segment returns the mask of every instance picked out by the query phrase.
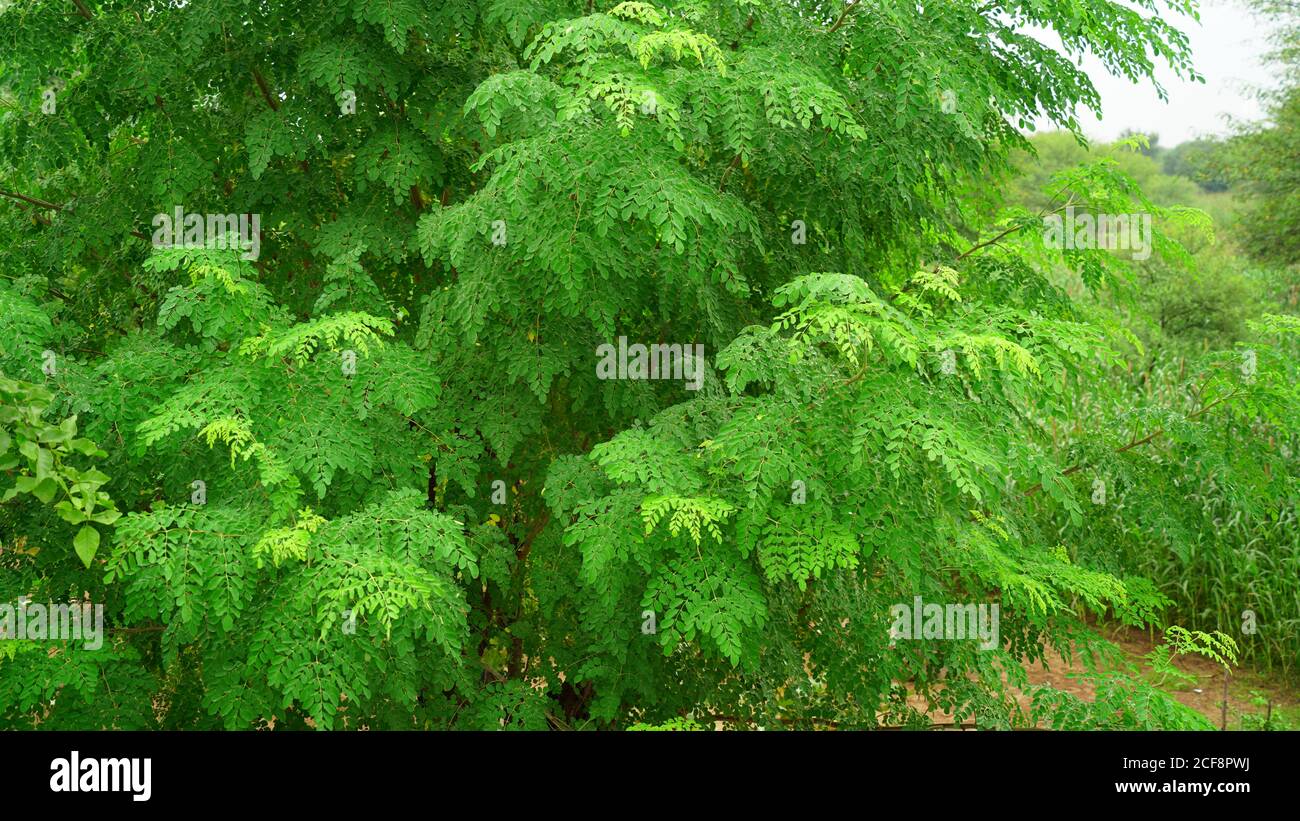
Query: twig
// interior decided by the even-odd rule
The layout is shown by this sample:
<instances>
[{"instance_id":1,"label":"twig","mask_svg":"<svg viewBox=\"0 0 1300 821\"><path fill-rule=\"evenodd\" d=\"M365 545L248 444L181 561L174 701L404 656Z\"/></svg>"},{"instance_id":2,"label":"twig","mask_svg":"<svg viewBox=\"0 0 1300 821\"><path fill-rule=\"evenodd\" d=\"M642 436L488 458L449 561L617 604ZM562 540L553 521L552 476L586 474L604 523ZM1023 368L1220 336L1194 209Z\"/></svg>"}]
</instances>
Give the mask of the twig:
<instances>
[{"instance_id":1,"label":"twig","mask_svg":"<svg viewBox=\"0 0 1300 821\"><path fill-rule=\"evenodd\" d=\"M733 169L740 163L741 155L737 154L724 172L719 184L719 191L722 191Z\"/></svg>"}]
</instances>

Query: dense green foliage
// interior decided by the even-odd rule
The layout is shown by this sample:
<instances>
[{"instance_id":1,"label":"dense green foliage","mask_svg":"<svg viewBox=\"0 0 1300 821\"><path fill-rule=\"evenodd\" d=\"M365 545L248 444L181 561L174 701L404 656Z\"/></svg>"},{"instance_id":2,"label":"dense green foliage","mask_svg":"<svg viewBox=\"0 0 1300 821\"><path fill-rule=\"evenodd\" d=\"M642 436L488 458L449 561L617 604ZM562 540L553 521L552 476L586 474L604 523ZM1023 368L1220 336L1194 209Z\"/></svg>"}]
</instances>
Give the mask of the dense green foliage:
<instances>
[{"instance_id":1,"label":"dense green foliage","mask_svg":"<svg viewBox=\"0 0 1300 821\"><path fill-rule=\"evenodd\" d=\"M18 489L0 510L0 598L104 602L112 637L96 652L72 642L11 642L0 666L0 726L505 728L879 725L929 722L907 694L984 726L1206 727L1205 721L1141 678L1099 665L1097 706L1039 687L1026 711L1012 691L1049 648L1093 662L1115 654L1088 626L1094 618L1161 627L1172 598L1119 551L1190 552L1207 538L1169 497L1199 487L1204 524L1226 504L1264 517L1227 526L1288 528L1295 517L1295 458L1258 445L1296 437L1296 317L1253 313L1245 336L1160 362L1159 391L1115 374L1148 363L1132 317L1152 311L1142 279L1192 271L1206 215L1150 198L1116 160L1091 158L1040 181L1041 201L1000 203L988 183L1011 172L1023 127L1041 111L1066 128L1097 93L1074 62L1023 33L1026 24L1058 31L1070 53L1096 53L1111 72L1151 81L1157 65L1194 77L1185 39L1165 17L1195 10L1192 0L1004 2L520 2L516 0L223 0L182 4L19 2L0 13L0 350L3 487ZM1041 218L1068 205L1093 212L1154 214L1153 256L1049 247ZM891 641L891 606L923 600L1001 605L1000 641ZM705 347L703 382L598 379L598 349L617 339ZM260 251L152 247L155 214L260 214ZM1195 652L1231 661L1232 643L1208 632L1172 631L1162 653ZM1090 504L1099 477L1113 488L1109 505ZM1257 368L1243 373L1237 342L1249 342Z\"/></svg>"}]
</instances>

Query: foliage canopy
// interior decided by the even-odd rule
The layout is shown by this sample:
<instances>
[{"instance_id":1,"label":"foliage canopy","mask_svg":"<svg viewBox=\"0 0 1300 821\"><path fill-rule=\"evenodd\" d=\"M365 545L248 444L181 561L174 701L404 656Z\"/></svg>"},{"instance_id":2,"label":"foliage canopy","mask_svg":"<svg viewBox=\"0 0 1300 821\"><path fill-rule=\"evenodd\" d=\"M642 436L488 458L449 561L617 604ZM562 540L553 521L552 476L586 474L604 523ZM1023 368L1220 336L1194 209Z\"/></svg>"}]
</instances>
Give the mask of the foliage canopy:
<instances>
[{"instance_id":1,"label":"foliage canopy","mask_svg":"<svg viewBox=\"0 0 1300 821\"><path fill-rule=\"evenodd\" d=\"M1095 534L1088 496L1095 475L1137 478L1168 467L1142 447L1195 449L1205 413L1229 424L1295 427L1295 365L1272 347L1300 329L1294 318L1272 317L1258 331L1258 373L1243 381L1231 352L1212 352L1185 372L1191 403L1139 396L1122 409L1105 377L1136 350L1116 308L1086 293L1132 299L1134 261L1104 250L1046 248L1032 210L981 211L970 196L1003 172L1039 112L1074 130L1077 106L1099 106L1094 86L1072 60L1023 32L1028 25L1056 31L1070 54L1093 53L1114 73L1153 82L1157 63L1194 78L1185 37L1165 18L1194 11L1194 0L1029 2L568 2L564 0L234 0L165 5L89 1L16 3L1 13L0 216L0 466L18 493L3 507L0 600L86 598L106 605L113 638L99 651L22 642L0 665L0 722L7 726L233 728L676 726L717 715L742 726L921 724L907 691L981 725L1111 726L1118 718L1043 692L1027 715L1009 690L1048 648L1104 654L1087 616L1154 624L1167 599L1149 582L1079 553ZM1179 232L1205 230L1200 215L1151 203L1115 162L1099 159L1048 180L1049 206L1154 214L1156 260L1187 267ZM1001 643L987 652L968 642L891 643L889 607L912 600L1001 603ZM704 344L708 366L698 393L672 381L598 380L594 350L620 336L646 343ZM151 247L155 214L260 215L260 251ZM1124 726L1201 726L1202 721L1141 680L1114 673L1105 692L1125 697ZM1279 461L1276 494L1294 492Z\"/></svg>"}]
</instances>

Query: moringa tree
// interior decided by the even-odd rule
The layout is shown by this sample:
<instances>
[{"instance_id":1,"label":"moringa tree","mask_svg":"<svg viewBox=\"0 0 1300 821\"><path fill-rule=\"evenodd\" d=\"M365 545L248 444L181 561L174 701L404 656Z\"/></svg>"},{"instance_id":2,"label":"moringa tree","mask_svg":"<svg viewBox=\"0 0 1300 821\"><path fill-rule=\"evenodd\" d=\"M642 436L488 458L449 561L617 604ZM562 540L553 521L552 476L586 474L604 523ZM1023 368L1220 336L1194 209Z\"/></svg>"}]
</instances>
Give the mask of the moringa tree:
<instances>
[{"instance_id":1,"label":"moringa tree","mask_svg":"<svg viewBox=\"0 0 1300 821\"><path fill-rule=\"evenodd\" d=\"M71 420L69 469L93 472L95 504L61 520L41 460L53 442L32 425L3 466L23 493L4 507L1 595L104 602L114 633L102 650L12 643L0 668L0 714L5 725L55 727L616 727L720 719L742 726L872 726L925 720L907 693L991 727L1079 713L1050 696L1029 716L1009 688L1048 647L1093 646L1084 610L1145 624L1162 601L1149 584L1073 562L1068 545L1091 488L1050 434L1124 343L1112 316L1057 285L1049 269L1067 265L1092 290L1124 287L1127 260L1103 249L1045 249L1031 213L980 226L975 206L1039 113L1073 130L1078 107L1100 107L1094 86L1071 58L1091 52L1116 74L1153 82L1157 63L1194 78L1186 40L1166 17L1194 13L1194 0L941 2L567 2L563 0L219 0L185 3L15 2L0 17L4 110L0 124L0 362L16 414ZM891 640L891 607L923 601L1001 606L998 642ZM705 346L701 379L601 379L599 350L623 337L629 345ZM1113 167L1102 162L1055 181L1053 207L1157 211ZM1195 720L1140 682L1118 679L1112 692L1134 694L1134 726L1190 726ZM258 216L257 246L240 242L240 217ZM1250 386L1263 402L1282 390L1263 375ZM1178 259L1178 245L1157 230L1156 253ZM1055 30L1064 54L1026 32Z\"/></svg>"}]
</instances>

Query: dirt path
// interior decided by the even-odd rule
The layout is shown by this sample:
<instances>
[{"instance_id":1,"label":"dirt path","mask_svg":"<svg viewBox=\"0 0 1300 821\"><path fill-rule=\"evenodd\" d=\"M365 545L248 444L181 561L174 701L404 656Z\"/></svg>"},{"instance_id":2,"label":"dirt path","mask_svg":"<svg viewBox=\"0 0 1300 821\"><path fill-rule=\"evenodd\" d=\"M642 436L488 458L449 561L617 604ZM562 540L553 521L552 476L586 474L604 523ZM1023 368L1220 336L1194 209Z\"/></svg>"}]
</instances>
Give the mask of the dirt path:
<instances>
[{"instance_id":1,"label":"dirt path","mask_svg":"<svg viewBox=\"0 0 1300 821\"><path fill-rule=\"evenodd\" d=\"M1263 715L1268 707L1254 704L1255 693L1273 703L1273 712L1294 718L1300 711L1300 692L1270 680L1247 668L1240 667L1233 670L1229 680L1228 714L1227 729L1241 729L1243 714ZM1177 683L1169 683L1162 687L1181 703L1203 714L1217 727L1222 726L1223 669L1210 659L1200 656L1177 656L1173 663L1178 669L1197 677L1194 684L1181 686ZM1046 684L1088 699L1093 697L1092 686L1066 677L1065 673L1082 671L1081 665L1066 666L1058 655L1049 670L1040 664L1035 664L1029 671L1030 680L1036 684ZM1144 675L1152 671L1143 658L1153 649L1153 644L1147 633L1131 628L1102 628L1103 635L1122 649L1129 661L1139 666Z\"/></svg>"},{"instance_id":2,"label":"dirt path","mask_svg":"<svg viewBox=\"0 0 1300 821\"><path fill-rule=\"evenodd\" d=\"M1264 716L1269 706L1253 703L1257 696L1272 704L1272 715L1289 719L1292 726L1300 727L1300 692L1268 679L1246 668L1236 668L1229 679L1228 729L1243 729L1243 715ZM1173 662L1177 668L1196 677L1196 682L1185 686L1178 682L1168 682L1162 687L1181 703L1203 714L1218 728L1222 723L1223 669L1211 660L1200 656L1179 656ZM1026 668L1030 684L1047 685L1089 701L1094 699L1094 688L1088 682L1073 678L1068 674L1084 672L1083 665L1077 660L1069 665L1056 653L1049 651L1047 666L1038 661ZM1128 660L1149 676L1151 669L1144 659L1154 646L1146 633L1130 628L1105 627L1101 632L1109 640L1121 648ZM957 728L950 715L936 711L930 713L936 726ZM909 702L920 710L926 705L923 699L915 697ZM1029 696L1020 696L1021 708L1028 712ZM974 729L974 723L968 720L960 729Z\"/></svg>"}]
</instances>

